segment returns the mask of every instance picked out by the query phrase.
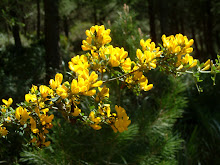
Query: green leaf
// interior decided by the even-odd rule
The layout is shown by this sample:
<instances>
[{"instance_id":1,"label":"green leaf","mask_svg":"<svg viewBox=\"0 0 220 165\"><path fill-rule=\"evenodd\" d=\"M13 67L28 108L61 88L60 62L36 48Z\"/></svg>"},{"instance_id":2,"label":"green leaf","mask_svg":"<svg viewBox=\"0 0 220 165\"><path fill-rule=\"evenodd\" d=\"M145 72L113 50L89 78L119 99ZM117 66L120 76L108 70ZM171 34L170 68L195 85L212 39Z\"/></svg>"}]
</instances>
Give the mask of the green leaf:
<instances>
[{"instance_id":1,"label":"green leaf","mask_svg":"<svg viewBox=\"0 0 220 165\"><path fill-rule=\"evenodd\" d=\"M59 98L59 96L55 97L54 97L50 99L52 102L56 102Z\"/></svg>"}]
</instances>

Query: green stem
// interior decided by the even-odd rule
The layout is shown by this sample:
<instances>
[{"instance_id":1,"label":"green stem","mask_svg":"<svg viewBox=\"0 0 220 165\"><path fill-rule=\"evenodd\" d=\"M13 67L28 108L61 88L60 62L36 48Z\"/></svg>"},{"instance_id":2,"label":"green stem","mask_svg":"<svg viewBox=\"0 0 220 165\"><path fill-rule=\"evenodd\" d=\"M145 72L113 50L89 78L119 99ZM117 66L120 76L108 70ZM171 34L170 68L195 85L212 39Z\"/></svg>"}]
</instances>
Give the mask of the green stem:
<instances>
[{"instance_id":1,"label":"green stem","mask_svg":"<svg viewBox=\"0 0 220 165\"><path fill-rule=\"evenodd\" d=\"M103 81L103 85L105 83L119 79L123 77L125 77L141 69L139 68L135 70L134 70L131 72L125 74L118 77L117 77L110 79L109 79L105 81Z\"/></svg>"},{"instance_id":2,"label":"green stem","mask_svg":"<svg viewBox=\"0 0 220 165\"><path fill-rule=\"evenodd\" d=\"M200 73L211 73L211 71L202 71L202 70L199 70ZM189 73L189 74L193 74L194 72L191 71L188 71L186 70L186 71L182 71L182 72ZM180 72L181 72L181 71Z\"/></svg>"}]
</instances>

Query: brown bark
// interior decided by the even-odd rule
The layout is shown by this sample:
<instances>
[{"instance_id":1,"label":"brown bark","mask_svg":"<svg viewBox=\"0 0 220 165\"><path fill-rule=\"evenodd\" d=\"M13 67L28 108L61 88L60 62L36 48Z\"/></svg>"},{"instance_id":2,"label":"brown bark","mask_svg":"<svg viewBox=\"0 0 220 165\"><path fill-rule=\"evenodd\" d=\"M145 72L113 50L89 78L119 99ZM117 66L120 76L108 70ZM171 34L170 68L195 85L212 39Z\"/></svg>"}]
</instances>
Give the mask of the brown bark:
<instances>
[{"instance_id":1,"label":"brown bark","mask_svg":"<svg viewBox=\"0 0 220 165\"><path fill-rule=\"evenodd\" d=\"M194 58L199 58L199 54L201 54L199 52L198 45L195 33L195 29L193 25L192 27L191 25L192 37L194 40L195 54Z\"/></svg>"},{"instance_id":2,"label":"brown bark","mask_svg":"<svg viewBox=\"0 0 220 165\"><path fill-rule=\"evenodd\" d=\"M20 50L22 46L20 35L20 30L19 26L17 22L18 22L18 15L16 11L17 10L13 10L17 7L18 2L17 4L17 0L15 0L13 4L12 3L12 8L10 12L11 17L15 20L15 22L13 26L12 27L12 32L15 44L16 49Z\"/></svg>"},{"instance_id":3,"label":"brown bark","mask_svg":"<svg viewBox=\"0 0 220 165\"><path fill-rule=\"evenodd\" d=\"M13 25L12 27L12 31L15 44L16 49L19 49L20 50L22 46L21 41L20 35L19 32L19 26L15 23L14 27Z\"/></svg>"},{"instance_id":4,"label":"brown bark","mask_svg":"<svg viewBox=\"0 0 220 165\"><path fill-rule=\"evenodd\" d=\"M159 1L159 10L160 14L159 12L160 16L159 14L160 25L162 36L163 34L170 35L169 28L169 8L168 1L161 0L163 1Z\"/></svg>"},{"instance_id":5,"label":"brown bark","mask_svg":"<svg viewBox=\"0 0 220 165\"><path fill-rule=\"evenodd\" d=\"M155 27L156 29L155 22L155 13L154 9L155 11L154 5L154 1L152 0L148 0L148 11L150 23L150 35L153 42L156 42L156 31Z\"/></svg>"},{"instance_id":6,"label":"brown bark","mask_svg":"<svg viewBox=\"0 0 220 165\"><path fill-rule=\"evenodd\" d=\"M40 36L40 26L41 22L40 11L40 0L37 0L37 37L39 40Z\"/></svg>"},{"instance_id":7,"label":"brown bark","mask_svg":"<svg viewBox=\"0 0 220 165\"><path fill-rule=\"evenodd\" d=\"M213 34L213 16L211 12L211 6L212 8L211 3L213 1L209 0L206 0L205 3L206 10L205 25L205 30L204 28L206 43L207 54L209 54L213 60L216 58L216 54L214 49Z\"/></svg>"},{"instance_id":8,"label":"brown bark","mask_svg":"<svg viewBox=\"0 0 220 165\"><path fill-rule=\"evenodd\" d=\"M59 0L44 0L45 21L45 46L46 56L45 54L46 60L46 81L48 82L49 80L55 73L60 67L61 58L59 52L59 15L58 10Z\"/></svg>"},{"instance_id":9,"label":"brown bark","mask_svg":"<svg viewBox=\"0 0 220 165\"><path fill-rule=\"evenodd\" d=\"M69 25L67 16L64 16L63 20L64 32L66 37L68 38L69 36Z\"/></svg>"}]
</instances>

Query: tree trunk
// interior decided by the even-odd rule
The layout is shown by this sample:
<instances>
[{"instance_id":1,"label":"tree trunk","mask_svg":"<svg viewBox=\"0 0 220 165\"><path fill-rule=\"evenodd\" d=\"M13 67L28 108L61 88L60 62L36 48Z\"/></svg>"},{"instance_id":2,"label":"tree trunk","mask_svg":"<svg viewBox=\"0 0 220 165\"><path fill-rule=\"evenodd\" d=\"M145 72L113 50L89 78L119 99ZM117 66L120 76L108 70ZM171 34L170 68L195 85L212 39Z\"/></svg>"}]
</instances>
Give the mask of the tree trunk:
<instances>
[{"instance_id":1,"label":"tree trunk","mask_svg":"<svg viewBox=\"0 0 220 165\"><path fill-rule=\"evenodd\" d=\"M68 38L69 36L69 25L67 16L64 16L63 19L64 32L66 37Z\"/></svg>"},{"instance_id":2,"label":"tree trunk","mask_svg":"<svg viewBox=\"0 0 220 165\"><path fill-rule=\"evenodd\" d=\"M220 38L219 34L220 36L220 31L217 30L215 34L216 38L216 43L218 48L220 48Z\"/></svg>"},{"instance_id":3,"label":"tree trunk","mask_svg":"<svg viewBox=\"0 0 220 165\"><path fill-rule=\"evenodd\" d=\"M186 1L181 1L180 4L179 8L177 9L180 10L179 13L179 17L180 21L179 19L180 23L180 33L184 35L185 33L185 21L186 23L185 18L187 14L185 11L185 3L184 2Z\"/></svg>"},{"instance_id":4,"label":"tree trunk","mask_svg":"<svg viewBox=\"0 0 220 165\"><path fill-rule=\"evenodd\" d=\"M46 60L46 81L48 82L50 78L54 76L53 74L55 74L56 70L59 70L60 66L61 58L59 52L59 15L58 10L59 0L44 0L45 21L45 44L46 56L45 54Z\"/></svg>"},{"instance_id":5,"label":"tree trunk","mask_svg":"<svg viewBox=\"0 0 220 165\"><path fill-rule=\"evenodd\" d=\"M12 27L12 31L15 44L16 49L19 50L20 50L22 46L21 41L20 35L19 32L19 26L15 23L14 27L13 25Z\"/></svg>"},{"instance_id":6,"label":"tree trunk","mask_svg":"<svg viewBox=\"0 0 220 165\"><path fill-rule=\"evenodd\" d=\"M175 34L180 33L179 28L180 23L180 19L178 19L178 12L177 1L173 1L175 2L171 3L171 5L170 9L172 9L170 12L170 16L173 17L169 20L171 20L170 27L169 25L170 29L170 33Z\"/></svg>"},{"instance_id":7,"label":"tree trunk","mask_svg":"<svg viewBox=\"0 0 220 165\"><path fill-rule=\"evenodd\" d=\"M211 12L211 2L213 1L209 0L206 0L205 3L206 10L205 25L205 30L204 28L205 34L206 44L207 54L209 54L213 60L217 57L216 56L213 44L214 44L213 41L213 16Z\"/></svg>"},{"instance_id":8,"label":"tree trunk","mask_svg":"<svg viewBox=\"0 0 220 165\"><path fill-rule=\"evenodd\" d=\"M153 42L156 42L156 36L155 21L155 10L154 5L155 7L154 2L153 0L148 0L148 13L149 11L148 15L149 13L150 27L150 35Z\"/></svg>"},{"instance_id":9,"label":"tree trunk","mask_svg":"<svg viewBox=\"0 0 220 165\"><path fill-rule=\"evenodd\" d=\"M200 49L200 53L199 57L200 61L203 61L205 57L205 60L207 60L206 53L204 46L204 33L203 33L199 35L199 39L201 48Z\"/></svg>"},{"instance_id":10,"label":"tree trunk","mask_svg":"<svg viewBox=\"0 0 220 165\"><path fill-rule=\"evenodd\" d=\"M194 26L191 26L192 36L192 37L194 40L195 54L194 58L199 58L199 54L201 54L199 52L198 45L196 37L195 33L196 35Z\"/></svg>"},{"instance_id":11,"label":"tree trunk","mask_svg":"<svg viewBox=\"0 0 220 165\"><path fill-rule=\"evenodd\" d=\"M37 39L41 38L40 37L40 26L41 22L40 13L40 0L37 0Z\"/></svg>"},{"instance_id":12,"label":"tree trunk","mask_svg":"<svg viewBox=\"0 0 220 165\"><path fill-rule=\"evenodd\" d=\"M12 32L15 44L16 49L19 50L21 49L22 45L20 36L19 31L19 26L17 22L18 20L18 13L17 15L16 10L14 10L17 6L17 0L15 0L13 4L12 4L13 6L10 12L11 17L15 20L15 22L13 26L12 27Z\"/></svg>"},{"instance_id":13,"label":"tree trunk","mask_svg":"<svg viewBox=\"0 0 220 165\"><path fill-rule=\"evenodd\" d=\"M159 4L159 14L160 26L162 35L165 34L168 36L169 34L170 36L169 25L169 15L168 10L169 12L168 6L169 8L168 1L163 0L158 2Z\"/></svg>"},{"instance_id":14,"label":"tree trunk","mask_svg":"<svg viewBox=\"0 0 220 165\"><path fill-rule=\"evenodd\" d=\"M183 34L184 36L185 32L184 21L184 17L181 16L180 22L180 26L181 34Z\"/></svg>"}]
</instances>

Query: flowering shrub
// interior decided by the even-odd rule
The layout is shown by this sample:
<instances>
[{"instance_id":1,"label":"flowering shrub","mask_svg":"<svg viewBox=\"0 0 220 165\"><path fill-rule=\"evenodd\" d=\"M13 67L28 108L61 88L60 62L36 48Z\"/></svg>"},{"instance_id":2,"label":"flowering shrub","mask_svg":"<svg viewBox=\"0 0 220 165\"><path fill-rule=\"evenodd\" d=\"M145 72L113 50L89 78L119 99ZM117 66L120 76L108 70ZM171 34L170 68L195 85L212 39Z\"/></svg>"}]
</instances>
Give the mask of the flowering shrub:
<instances>
[{"instance_id":1,"label":"flowering shrub","mask_svg":"<svg viewBox=\"0 0 220 165\"><path fill-rule=\"evenodd\" d=\"M200 64L198 60L193 58L190 54L193 50L192 45L194 41L181 34L173 35L167 37L163 34L162 38L163 44L159 48L149 39L145 41L143 39L140 41L141 49L137 49L135 59L130 58L124 48L114 47L111 44L110 29L106 30L104 26L95 25L86 31L87 39L82 41L82 49L87 52L82 55L78 55L72 58L69 63L69 81L63 82L63 74L57 73L54 79L49 80L49 86L43 85L38 87L33 85L28 94L25 95L25 101L20 103L15 110L11 105L13 101L12 98L1 100L5 104L0 106L0 136L5 137L10 136L10 132L7 130L7 126L13 123L30 135L30 142L39 147L49 146L51 141L47 141L47 135L53 126L52 121L54 118L54 112L59 111L65 119L71 122L77 122L91 127L96 130L101 130L104 124L109 125L115 133L126 131L131 122L124 108L119 105L112 105L109 100L110 82L117 81L119 85L124 85L137 93L141 91L148 91L153 88L153 84L150 84L146 76L149 71L157 68L170 74L179 75L186 73L191 73L199 80L199 73L206 72L215 74L219 72L219 55L215 65L210 59L204 63ZM84 101L88 104L88 107L83 106Z\"/></svg>"}]
</instances>

